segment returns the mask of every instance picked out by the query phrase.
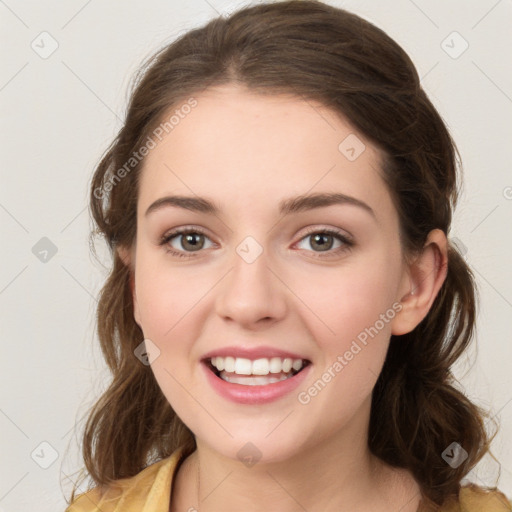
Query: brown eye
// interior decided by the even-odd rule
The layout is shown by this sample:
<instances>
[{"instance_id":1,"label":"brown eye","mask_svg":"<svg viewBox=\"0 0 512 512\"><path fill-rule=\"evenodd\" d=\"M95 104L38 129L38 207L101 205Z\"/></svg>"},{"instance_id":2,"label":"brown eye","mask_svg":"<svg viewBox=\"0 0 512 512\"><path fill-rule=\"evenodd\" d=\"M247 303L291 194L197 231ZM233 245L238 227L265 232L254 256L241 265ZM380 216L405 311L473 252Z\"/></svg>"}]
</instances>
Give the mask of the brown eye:
<instances>
[{"instance_id":1,"label":"brown eye","mask_svg":"<svg viewBox=\"0 0 512 512\"><path fill-rule=\"evenodd\" d=\"M305 243L305 241L309 240L309 247L305 247L306 250L316 253L327 253L325 254L318 254L317 257L324 257L335 256L342 252L349 250L354 244L351 239L350 239L339 231L331 229L317 229L312 230L303 237L299 243ZM339 246L333 247L337 240Z\"/></svg>"},{"instance_id":2,"label":"brown eye","mask_svg":"<svg viewBox=\"0 0 512 512\"><path fill-rule=\"evenodd\" d=\"M206 234L196 228L180 228L166 234L161 238L160 245L165 246L166 247L166 251L176 256L185 257L189 256L192 257L196 255L191 253L199 253L205 246L205 241L209 239Z\"/></svg>"},{"instance_id":3,"label":"brown eye","mask_svg":"<svg viewBox=\"0 0 512 512\"><path fill-rule=\"evenodd\" d=\"M181 237L181 246L184 250L188 250L195 251L203 248L204 244L204 235L197 233L189 233L185 234L177 235Z\"/></svg>"},{"instance_id":4,"label":"brown eye","mask_svg":"<svg viewBox=\"0 0 512 512\"><path fill-rule=\"evenodd\" d=\"M311 247L317 248L321 251L326 251L331 249L333 245L334 239L332 235L321 233L317 233L319 234L309 235L311 240Z\"/></svg>"}]
</instances>

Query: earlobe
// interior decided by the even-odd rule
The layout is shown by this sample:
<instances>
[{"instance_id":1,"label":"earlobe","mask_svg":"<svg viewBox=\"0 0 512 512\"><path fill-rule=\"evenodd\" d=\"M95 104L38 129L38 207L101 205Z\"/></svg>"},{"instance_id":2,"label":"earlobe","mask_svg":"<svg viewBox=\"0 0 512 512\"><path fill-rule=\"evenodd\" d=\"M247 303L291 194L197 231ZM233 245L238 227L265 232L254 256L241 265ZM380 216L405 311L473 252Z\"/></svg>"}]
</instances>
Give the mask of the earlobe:
<instances>
[{"instance_id":1,"label":"earlobe","mask_svg":"<svg viewBox=\"0 0 512 512\"><path fill-rule=\"evenodd\" d=\"M447 275L447 241L446 236L442 230L436 229L430 232L422 252L409 267L408 272L411 290L400 298L402 308L392 321L392 335L401 335L412 331L427 315Z\"/></svg>"},{"instance_id":2,"label":"earlobe","mask_svg":"<svg viewBox=\"0 0 512 512\"><path fill-rule=\"evenodd\" d=\"M127 267L131 267L131 253L129 249L123 246L117 246L116 250L119 256L122 261Z\"/></svg>"}]
</instances>

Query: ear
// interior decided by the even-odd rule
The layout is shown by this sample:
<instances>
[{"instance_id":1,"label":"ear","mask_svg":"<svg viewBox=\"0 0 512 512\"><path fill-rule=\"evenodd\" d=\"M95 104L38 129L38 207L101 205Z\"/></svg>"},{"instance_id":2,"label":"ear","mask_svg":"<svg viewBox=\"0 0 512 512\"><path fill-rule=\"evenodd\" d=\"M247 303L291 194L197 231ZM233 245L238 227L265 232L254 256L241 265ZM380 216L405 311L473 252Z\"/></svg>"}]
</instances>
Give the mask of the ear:
<instances>
[{"instance_id":1,"label":"ear","mask_svg":"<svg viewBox=\"0 0 512 512\"><path fill-rule=\"evenodd\" d=\"M132 250L123 246L118 246L116 250L119 256L123 262L130 270L130 287L132 294L132 299L134 307L134 318L137 324L141 327L140 322L140 317L136 294L135 287L135 264L134 266L135 259Z\"/></svg>"},{"instance_id":2,"label":"ear","mask_svg":"<svg viewBox=\"0 0 512 512\"><path fill-rule=\"evenodd\" d=\"M393 335L401 335L412 331L427 315L440 289L446 278L448 265L447 248L447 239L445 233L439 229L434 229L429 233L422 252L406 269L406 275L400 292L401 298L397 297L403 307L391 322L391 331Z\"/></svg>"}]
</instances>

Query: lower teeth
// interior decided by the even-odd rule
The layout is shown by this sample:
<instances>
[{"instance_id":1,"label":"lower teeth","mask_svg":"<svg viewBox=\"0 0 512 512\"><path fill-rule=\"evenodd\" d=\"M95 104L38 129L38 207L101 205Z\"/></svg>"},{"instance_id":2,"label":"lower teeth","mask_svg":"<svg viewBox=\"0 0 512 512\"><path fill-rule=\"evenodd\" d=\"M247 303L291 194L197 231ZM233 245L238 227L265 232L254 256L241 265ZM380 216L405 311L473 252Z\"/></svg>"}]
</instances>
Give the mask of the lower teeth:
<instances>
[{"instance_id":1,"label":"lower teeth","mask_svg":"<svg viewBox=\"0 0 512 512\"><path fill-rule=\"evenodd\" d=\"M284 374L279 377L257 376L239 376L235 374L227 375L225 371L221 371L219 375L220 378L225 381L231 383L246 385L250 386L265 385L274 383L282 381L287 379L295 375L295 374L291 372L287 374Z\"/></svg>"}]
</instances>

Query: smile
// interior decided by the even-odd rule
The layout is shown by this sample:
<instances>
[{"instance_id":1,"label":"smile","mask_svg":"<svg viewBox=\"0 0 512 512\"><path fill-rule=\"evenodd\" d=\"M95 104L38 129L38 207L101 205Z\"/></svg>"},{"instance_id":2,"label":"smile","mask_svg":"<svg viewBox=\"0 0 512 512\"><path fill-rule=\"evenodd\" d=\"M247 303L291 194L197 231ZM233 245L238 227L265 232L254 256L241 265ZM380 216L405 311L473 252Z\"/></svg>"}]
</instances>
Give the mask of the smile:
<instances>
[{"instance_id":1,"label":"smile","mask_svg":"<svg viewBox=\"0 0 512 512\"><path fill-rule=\"evenodd\" d=\"M298 374L311 364L309 360L276 357L252 359L228 356L226 357L216 356L203 360L210 373L215 375L214 379L228 384L227 392L229 387L239 400L246 402L260 401L264 396L257 396L258 391L265 389L276 391L281 387L280 382L293 379ZM248 386L254 386L251 396L239 394L242 390L241 385L249 392ZM275 398L282 394L277 393Z\"/></svg>"},{"instance_id":2,"label":"smile","mask_svg":"<svg viewBox=\"0 0 512 512\"><path fill-rule=\"evenodd\" d=\"M208 367L214 374L225 382L247 386L265 386L283 381L291 378L298 374L302 369L310 364L308 360L275 357L269 358L261 358L253 360L246 358L240 358L228 356L224 357L217 356L207 360Z\"/></svg>"}]
</instances>

